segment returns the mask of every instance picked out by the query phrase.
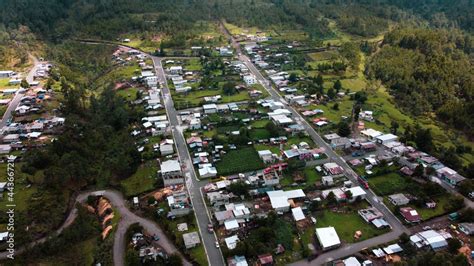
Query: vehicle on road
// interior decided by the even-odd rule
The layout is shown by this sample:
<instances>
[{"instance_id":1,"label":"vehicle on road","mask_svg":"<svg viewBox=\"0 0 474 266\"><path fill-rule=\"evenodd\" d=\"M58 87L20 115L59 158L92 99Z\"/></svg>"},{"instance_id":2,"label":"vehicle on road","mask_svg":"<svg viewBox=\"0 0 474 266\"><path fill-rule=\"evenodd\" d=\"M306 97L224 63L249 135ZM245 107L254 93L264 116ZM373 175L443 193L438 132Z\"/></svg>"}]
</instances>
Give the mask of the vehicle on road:
<instances>
[{"instance_id":1,"label":"vehicle on road","mask_svg":"<svg viewBox=\"0 0 474 266\"><path fill-rule=\"evenodd\" d=\"M212 224L208 224L208 231L209 233L213 233L214 231Z\"/></svg>"},{"instance_id":2,"label":"vehicle on road","mask_svg":"<svg viewBox=\"0 0 474 266\"><path fill-rule=\"evenodd\" d=\"M155 241L159 241L160 239L160 237L159 236L155 234L154 236L153 234L153 240Z\"/></svg>"},{"instance_id":3,"label":"vehicle on road","mask_svg":"<svg viewBox=\"0 0 474 266\"><path fill-rule=\"evenodd\" d=\"M216 241L215 244L216 248L219 248L220 246L218 241Z\"/></svg>"}]
</instances>

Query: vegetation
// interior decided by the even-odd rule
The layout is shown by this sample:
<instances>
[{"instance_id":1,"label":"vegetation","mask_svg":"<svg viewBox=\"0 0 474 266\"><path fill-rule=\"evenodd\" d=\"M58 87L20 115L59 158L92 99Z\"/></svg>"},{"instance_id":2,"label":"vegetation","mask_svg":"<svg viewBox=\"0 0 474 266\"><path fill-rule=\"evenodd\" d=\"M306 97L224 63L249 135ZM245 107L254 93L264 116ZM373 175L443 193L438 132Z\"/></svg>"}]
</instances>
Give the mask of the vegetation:
<instances>
[{"instance_id":1,"label":"vegetation","mask_svg":"<svg viewBox=\"0 0 474 266\"><path fill-rule=\"evenodd\" d=\"M228 151L216 165L217 170L220 175L225 175L239 173L243 173L261 169L264 168L264 164L259 158L257 153L253 147L247 147L236 150L232 150Z\"/></svg>"}]
</instances>

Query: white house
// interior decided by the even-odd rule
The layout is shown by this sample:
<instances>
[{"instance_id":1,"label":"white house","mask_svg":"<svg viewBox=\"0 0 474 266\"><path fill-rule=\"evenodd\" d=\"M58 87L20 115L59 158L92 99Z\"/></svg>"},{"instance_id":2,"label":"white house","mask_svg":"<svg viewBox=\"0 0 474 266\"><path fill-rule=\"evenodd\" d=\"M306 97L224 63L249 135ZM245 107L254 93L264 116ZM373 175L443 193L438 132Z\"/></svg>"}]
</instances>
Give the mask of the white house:
<instances>
[{"instance_id":1,"label":"white house","mask_svg":"<svg viewBox=\"0 0 474 266\"><path fill-rule=\"evenodd\" d=\"M217 105L215 104L205 104L204 106L203 104L204 113L207 114L217 113Z\"/></svg>"},{"instance_id":2,"label":"white house","mask_svg":"<svg viewBox=\"0 0 474 266\"><path fill-rule=\"evenodd\" d=\"M169 68L169 72L172 74L181 74L183 70L182 66L172 66Z\"/></svg>"},{"instance_id":3,"label":"white house","mask_svg":"<svg viewBox=\"0 0 474 266\"><path fill-rule=\"evenodd\" d=\"M169 160L161 163L161 172L165 186L180 184L183 184L185 180L182 174L181 167L179 161L175 160Z\"/></svg>"},{"instance_id":4,"label":"white house","mask_svg":"<svg viewBox=\"0 0 474 266\"><path fill-rule=\"evenodd\" d=\"M300 189L296 189L298 190L284 191L280 190L272 191L267 191L267 195L269 196L271 204L274 210L278 212L284 212L289 211L290 204L289 204L288 200L291 199L302 198L306 196L304 192Z\"/></svg>"},{"instance_id":5,"label":"white house","mask_svg":"<svg viewBox=\"0 0 474 266\"><path fill-rule=\"evenodd\" d=\"M253 85L257 83L257 81L255 77L256 76L250 75L246 75L244 76L243 77L244 82L248 85L248 86Z\"/></svg>"},{"instance_id":6,"label":"white house","mask_svg":"<svg viewBox=\"0 0 474 266\"><path fill-rule=\"evenodd\" d=\"M340 240L334 227L325 227L323 228L316 228L315 232L318 240L323 251L339 247L341 244Z\"/></svg>"},{"instance_id":7,"label":"white house","mask_svg":"<svg viewBox=\"0 0 474 266\"><path fill-rule=\"evenodd\" d=\"M377 143L381 144L385 144L399 140L397 139L399 138L395 135L391 134L385 134L383 135L382 135L375 137Z\"/></svg>"}]
</instances>

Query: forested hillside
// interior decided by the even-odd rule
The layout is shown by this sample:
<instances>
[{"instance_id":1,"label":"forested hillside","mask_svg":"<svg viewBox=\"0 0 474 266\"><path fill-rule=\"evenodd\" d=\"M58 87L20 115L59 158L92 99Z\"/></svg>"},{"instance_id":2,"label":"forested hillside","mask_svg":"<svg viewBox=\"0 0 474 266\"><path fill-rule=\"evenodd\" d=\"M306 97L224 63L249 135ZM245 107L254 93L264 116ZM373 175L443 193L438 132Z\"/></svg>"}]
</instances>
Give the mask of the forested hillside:
<instances>
[{"instance_id":1,"label":"forested hillside","mask_svg":"<svg viewBox=\"0 0 474 266\"><path fill-rule=\"evenodd\" d=\"M467 134L472 134L474 122L474 105L473 101L474 93L474 70L472 66L472 58L473 40L470 36L454 31L418 29L397 29L386 35L381 51L373 57L367 70L368 74L386 83L398 101L399 105L413 114L418 115L435 111L439 118L454 127L464 130Z\"/></svg>"}]
</instances>

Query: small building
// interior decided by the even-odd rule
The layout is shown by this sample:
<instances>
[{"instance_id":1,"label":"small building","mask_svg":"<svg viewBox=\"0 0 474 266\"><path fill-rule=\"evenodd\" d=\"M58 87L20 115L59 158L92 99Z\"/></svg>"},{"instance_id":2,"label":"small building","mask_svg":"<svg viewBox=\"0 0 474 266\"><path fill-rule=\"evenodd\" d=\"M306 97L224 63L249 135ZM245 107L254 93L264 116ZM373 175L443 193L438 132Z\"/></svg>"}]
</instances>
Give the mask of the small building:
<instances>
[{"instance_id":1,"label":"small building","mask_svg":"<svg viewBox=\"0 0 474 266\"><path fill-rule=\"evenodd\" d=\"M167 197L168 204L170 209L170 211L169 215L175 217L179 217L187 215L191 212L192 208L191 203L190 205L190 200L186 192L174 192L173 194Z\"/></svg>"},{"instance_id":2,"label":"small building","mask_svg":"<svg viewBox=\"0 0 474 266\"><path fill-rule=\"evenodd\" d=\"M273 265L273 258L271 254L263 254L258 256L258 265L263 266L268 266Z\"/></svg>"},{"instance_id":3,"label":"small building","mask_svg":"<svg viewBox=\"0 0 474 266\"><path fill-rule=\"evenodd\" d=\"M10 144L0 144L0 154L6 154L10 153L12 148Z\"/></svg>"},{"instance_id":4,"label":"small building","mask_svg":"<svg viewBox=\"0 0 474 266\"><path fill-rule=\"evenodd\" d=\"M420 248L427 246L431 248L432 250L436 251L447 247L448 245L447 241L445 240L452 237L449 233L439 232L432 230L427 230L415 234L411 236L410 237L410 243L415 246L415 247Z\"/></svg>"},{"instance_id":5,"label":"small building","mask_svg":"<svg viewBox=\"0 0 474 266\"><path fill-rule=\"evenodd\" d=\"M246 85L250 86L256 84L257 82L257 81L254 75L247 75L243 76L243 79L246 84Z\"/></svg>"},{"instance_id":6,"label":"small building","mask_svg":"<svg viewBox=\"0 0 474 266\"><path fill-rule=\"evenodd\" d=\"M332 186L334 184L334 180L332 176L323 176L322 179L322 184L325 186Z\"/></svg>"},{"instance_id":7,"label":"small building","mask_svg":"<svg viewBox=\"0 0 474 266\"><path fill-rule=\"evenodd\" d=\"M182 73L183 71L183 70L182 66L172 66L169 68L169 72L172 74L173 74L177 75Z\"/></svg>"},{"instance_id":8,"label":"small building","mask_svg":"<svg viewBox=\"0 0 474 266\"><path fill-rule=\"evenodd\" d=\"M338 175L343 174L344 170L343 168L336 163L332 162L328 163L325 163L323 166L324 168L329 174L334 175Z\"/></svg>"},{"instance_id":9,"label":"small building","mask_svg":"<svg viewBox=\"0 0 474 266\"><path fill-rule=\"evenodd\" d=\"M268 163L272 163L274 160L272 153L270 150L262 150L257 152L260 158L263 162L267 164Z\"/></svg>"},{"instance_id":10,"label":"small building","mask_svg":"<svg viewBox=\"0 0 474 266\"><path fill-rule=\"evenodd\" d=\"M416 210L410 207L402 207L404 208L400 208L400 213L403 217L406 222L411 223L418 223L421 221L421 217Z\"/></svg>"},{"instance_id":11,"label":"small building","mask_svg":"<svg viewBox=\"0 0 474 266\"><path fill-rule=\"evenodd\" d=\"M225 242L228 249L231 250L235 249L237 245L237 244L239 241L239 239L237 235L236 235L229 237L225 238Z\"/></svg>"},{"instance_id":12,"label":"small building","mask_svg":"<svg viewBox=\"0 0 474 266\"><path fill-rule=\"evenodd\" d=\"M235 231L239 229L239 224L237 220L235 219L231 219L233 220L228 220L224 222L224 226L227 232L231 232Z\"/></svg>"},{"instance_id":13,"label":"small building","mask_svg":"<svg viewBox=\"0 0 474 266\"><path fill-rule=\"evenodd\" d=\"M217 105L215 104L205 104L204 106L203 104L203 109L205 114L208 114L217 113Z\"/></svg>"},{"instance_id":14,"label":"small building","mask_svg":"<svg viewBox=\"0 0 474 266\"><path fill-rule=\"evenodd\" d=\"M217 169L211 164L202 164L200 165L199 166L199 170L198 168L199 176L202 178L208 178L215 177L217 174Z\"/></svg>"},{"instance_id":15,"label":"small building","mask_svg":"<svg viewBox=\"0 0 474 266\"><path fill-rule=\"evenodd\" d=\"M287 201L290 199L294 199L307 197L306 196L302 189L296 189L298 190L284 191L280 190L272 191L267 191L267 195L269 196L271 204L274 210L278 212L285 212L289 211L290 205L291 204Z\"/></svg>"},{"instance_id":16,"label":"small building","mask_svg":"<svg viewBox=\"0 0 474 266\"><path fill-rule=\"evenodd\" d=\"M359 266L363 265L357 260L358 259L354 257L350 257L348 258L344 260L343 259L344 266Z\"/></svg>"},{"instance_id":17,"label":"small building","mask_svg":"<svg viewBox=\"0 0 474 266\"><path fill-rule=\"evenodd\" d=\"M183 235L183 239L186 249L190 249L196 247L199 243L200 245L201 241L198 232L192 232L184 234Z\"/></svg>"},{"instance_id":18,"label":"small building","mask_svg":"<svg viewBox=\"0 0 474 266\"><path fill-rule=\"evenodd\" d=\"M174 153L174 149L173 144L163 143L161 144L160 145L160 152L161 156L165 156L170 155Z\"/></svg>"},{"instance_id":19,"label":"small building","mask_svg":"<svg viewBox=\"0 0 474 266\"><path fill-rule=\"evenodd\" d=\"M231 220L235 218L234 214L232 210L226 210L224 211L218 211L214 213L214 216L219 225L222 225L227 221Z\"/></svg>"},{"instance_id":20,"label":"small building","mask_svg":"<svg viewBox=\"0 0 474 266\"><path fill-rule=\"evenodd\" d=\"M360 133L364 136L368 138L370 140L372 140L379 136L383 135L383 133L379 131L369 128L365 130L362 130Z\"/></svg>"},{"instance_id":21,"label":"small building","mask_svg":"<svg viewBox=\"0 0 474 266\"><path fill-rule=\"evenodd\" d=\"M294 219L296 222L306 219L301 207L295 207L297 208L292 208L291 211L292 211L292 215Z\"/></svg>"},{"instance_id":22,"label":"small building","mask_svg":"<svg viewBox=\"0 0 474 266\"><path fill-rule=\"evenodd\" d=\"M316 228L315 230L316 236L320 244L323 251L339 247L341 244L340 240L334 227L326 227L322 228Z\"/></svg>"},{"instance_id":23,"label":"small building","mask_svg":"<svg viewBox=\"0 0 474 266\"><path fill-rule=\"evenodd\" d=\"M366 209L362 209L358 210L358 214L368 223L372 222L373 220L378 219L383 217L383 215L379 210L374 207L370 207Z\"/></svg>"},{"instance_id":24,"label":"small building","mask_svg":"<svg viewBox=\"0 0 474 266\"><path fill-rule=\"evenodd\" d=\"M230 266L248 266L248 263L245 257L246 256L237 256L236 254L236 256L228 258L227 261L227 265Z\"/></svg>"},{"instance_id":25,"label":"small building","mask_svg":"<svg viewBox=\"0 0 474 266\"><path fill-rule=\"evenodd\" d=\"M398 137L396 135L392 134L386 134L378 136L375 138L377 143L381 144L385 144L399 140L398 139Z\"/></svg>"},{"instance_id":26,"label":"small building","mask_svg":"<svg viewBox=\"0 0 474 266\"><path fill-rule=\"evenodd\" d=\"M437 170L436 171L436 175L441 179L450 185L454 187L456 187L458 184L464 180L466 179L454 170L448 167L444 167Z\"/></svg>"},{"instance_id":27,"label":"small building","mask_svg":"<svg viewBox=\"0 0 474 266\"><path fill-rule=\"evenodd\" d=\"M185 180L182 174L181 167L179 161L175 160L169 160L161 163L161 172L165 186L175 185L179 184L183 184Z\"/></svg>"},{"instance_id":28,"label":"small building","mask_svg":"<svg viewBox=\"0 0 474 266\"><path fill-rule=\"evenodd\" d=\"M14 71L8 70L6 71L0 71L0 78L9 78L15 75L16 73Z\"/></svg>"},{"instance_id":29,"label":"small building","mask_svg":"<svg viewBox=\"0 0 474 266\"><path fill-rule=\"evenodd\" d=\"M398 194L389 195L388 198L391 203L396 206L401 206L406 205L409 203L409 199L403 194L402 193L398 193Z\"/></svg>"},{"instance_id":30,"label":"small building","mask_svg":"<svg viewBox=\"0 0 474 266\"><path fill-rule=\"evenodd\" d=\"M461 223L459 224L458 225L458 229L464 233L469 236L474 235L474 223Z\"/></svg>"},{"instance_id":31,"label":"small building","mask_svg":"<svg viewBox=\"0 0 474 266\"><path fill-rule=\"evenodd\" d=\"M5 143L10 143L17 142L21 139L20 138L19 134L9 134L5 136L4 136L2 140L4 144Z\"/></svg>"}]
</instances>

